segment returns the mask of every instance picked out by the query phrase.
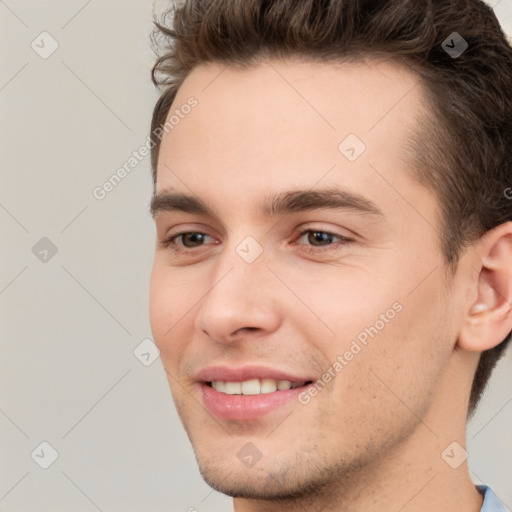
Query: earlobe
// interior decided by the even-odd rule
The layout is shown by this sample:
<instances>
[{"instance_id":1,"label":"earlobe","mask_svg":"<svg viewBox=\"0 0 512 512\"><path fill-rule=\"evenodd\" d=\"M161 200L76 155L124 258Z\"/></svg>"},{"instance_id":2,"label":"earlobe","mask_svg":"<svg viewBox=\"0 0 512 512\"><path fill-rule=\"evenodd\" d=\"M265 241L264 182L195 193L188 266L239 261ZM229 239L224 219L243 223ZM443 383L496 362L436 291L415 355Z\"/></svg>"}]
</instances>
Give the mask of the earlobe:
<instances>
[{"instance_id":1,"label":"earlobe","mask_svg":"<svg viewBox=\"0 0 512 512\"><path fill-rule=\"evenodd\" d=\"M508 335L512 329L512 222L507 222L486 233L475 250L478 256L478 266L473 268L477 273L477 277L474 281L476 300L470 305L464 318L458 341L458 347L470 351L483 351L491 349L503 341Z\"/></svg>"}]
</instances>

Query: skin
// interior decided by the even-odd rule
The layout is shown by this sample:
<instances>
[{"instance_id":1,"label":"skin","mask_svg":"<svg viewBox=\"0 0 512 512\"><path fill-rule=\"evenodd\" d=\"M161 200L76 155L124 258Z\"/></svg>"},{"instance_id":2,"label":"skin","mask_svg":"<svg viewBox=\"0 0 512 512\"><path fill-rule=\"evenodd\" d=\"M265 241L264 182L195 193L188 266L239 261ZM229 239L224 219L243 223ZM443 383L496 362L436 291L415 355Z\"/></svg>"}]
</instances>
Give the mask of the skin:
<instances>
[{"instance_id":1,"label":"skin","mask_svg":"<svg viewBox=\"0 0 512 512\"><path fill-rule=\"evenodd\" d=\"M170 191L199 196L216 216L160 210L155 213L157 240L150 290L150 320L178 412L194 448L201 474L214 489L234 497L235 512L292 511L479 511L483 500L471 482L466 462L453 470L440 455L454 441L465 447L465 428L469 391L480 351L498 344L512 328L510 309L512 247L510 222L494 230L465 250L454 277L448 273L439 245L439 206L435 196L412 178L404 147L424 105L416 74L392 62L325 64L296 61L265 61L243 70L214 63L195 68L179 89L171 111L195 96L199 105L162 139L155 192ZM258 364L319 378L350 347L353 340L397 303L403 308L306 406L295 401L255 421L222 421L205 411L195 374L209 364ZM336 187L362 195L380 208L382 216L329 208L265 217L259 207L269 196L292 190L317 190ZM352 163L337 148L348 133L354 133L366 144L366 151ZM257 240L264 252L252 263L245 262L235 249L248 235ZM172 234L197 231L206 235L195 247L183 246L184 238L176 238L172 249L161 243ZM236 453L250 441L262 455L251 469L242 464ZM353 240L347 244L334 237L317 246L303 230L327 231Z\"/></svg>"}]
</instances>

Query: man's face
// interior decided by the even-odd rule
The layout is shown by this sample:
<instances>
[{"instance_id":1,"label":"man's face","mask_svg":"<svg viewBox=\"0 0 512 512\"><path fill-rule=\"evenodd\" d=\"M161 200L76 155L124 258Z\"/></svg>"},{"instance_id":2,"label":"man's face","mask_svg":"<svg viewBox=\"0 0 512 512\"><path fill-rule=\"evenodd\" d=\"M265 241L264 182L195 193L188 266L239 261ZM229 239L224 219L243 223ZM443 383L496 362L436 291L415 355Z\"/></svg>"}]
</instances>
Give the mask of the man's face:
<instances>
[{"instance_id":1,"label":"man's face","mask_svg":"<svg viewBox=\"0 0 512 512\"><path fill-rule=\"evenodd\" d=\"M432 413L457 337L457 299L449 290L439 243L439 207L434 196L414 180L403 149L423 103L417 76L393 64L325 64L298 62L269 62L242 71L214 64L195 68L178 91L170 115L193 96L198 104L164 137L159 157L156 193L184 194L200 200L210 210L200 211L176 200L160 201L156 209L157 245L151 282L150 312L152 329L179 414L194 447L202 475L215 489L236 496L271 498L312 490L359 468L369 468L400 445L417 443L427 429L419 423ZM341 193L319 204L324 191ZM182 233L169 247L160 242Z\"/></svg>"}]
</instances>

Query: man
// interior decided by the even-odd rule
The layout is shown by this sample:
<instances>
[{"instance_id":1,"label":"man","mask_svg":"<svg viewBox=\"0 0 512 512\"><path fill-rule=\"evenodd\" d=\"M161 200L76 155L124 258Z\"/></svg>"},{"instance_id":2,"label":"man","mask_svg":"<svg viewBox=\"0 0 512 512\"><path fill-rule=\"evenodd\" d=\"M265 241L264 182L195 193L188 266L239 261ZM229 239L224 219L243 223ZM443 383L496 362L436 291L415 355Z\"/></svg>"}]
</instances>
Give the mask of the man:
<instances>
[{"instance_id":1,"label":"man","mask_svg":"<svg viewBox=\"0 0 512 512\"><path fill-rule=\"evenodd\" d=\"M465 428L496 362L506 348L512 328L512 179L512 51L491 9L479 0L392 0L385 2L346 0L189 0L169 11L170 22L157 24L164 49L153 70L153 79L165 89L154 110L152 129L155 194L150 205L158 234L151 284L150 319L177 409L193 446L202 476L211 487L234 498L235 512L292 511L505 511L492 489L471 483L465 448Z\"/></svg>"}]
</instances>

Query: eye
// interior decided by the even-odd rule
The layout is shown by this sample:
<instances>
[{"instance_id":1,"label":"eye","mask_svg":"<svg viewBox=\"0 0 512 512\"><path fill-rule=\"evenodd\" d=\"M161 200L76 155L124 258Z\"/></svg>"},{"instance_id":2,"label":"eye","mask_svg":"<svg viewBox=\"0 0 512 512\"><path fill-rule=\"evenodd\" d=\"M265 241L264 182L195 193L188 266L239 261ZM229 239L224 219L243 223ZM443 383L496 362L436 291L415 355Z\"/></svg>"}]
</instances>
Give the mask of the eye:
<instances>
[{"instance_id":1,"label":"eye","mask_svg":"<svg viewBox=\"0 0 512 512\"><path fill-rule=\"evenodd\" d=\"M177 252L188 249L193 249L205 245L205 243L208 239L215 240L211 236L201 232L180 232L182 233L175 234L164 240L162 243L163 246L171 249Z\"/></svg>"},{"instance_id":2,"label":"eye","mask_svg":"<svg viewBox=\"0 0 512 512\"><path fill-rule=\"evenodd\" d=\"M338 249L345 245L353 241L353 240L344 236L326 231L314 229L308 229L302 231L296 242L300 245L304 245L306 250L313 252L318 252L323 250Z\"/></svg>"},{"instance_id":3,"label":"eye","mask_svg":"<svg viewBox=\"0 0 512 512\"><path fill-rule=\"evenodd\" d=\"M335 237L333 234L322 231L318 231L308 230L302 234L299 240L306 237L307 242L314 246L321 246L330 245Z\"/></svg>"}]
</instances>

